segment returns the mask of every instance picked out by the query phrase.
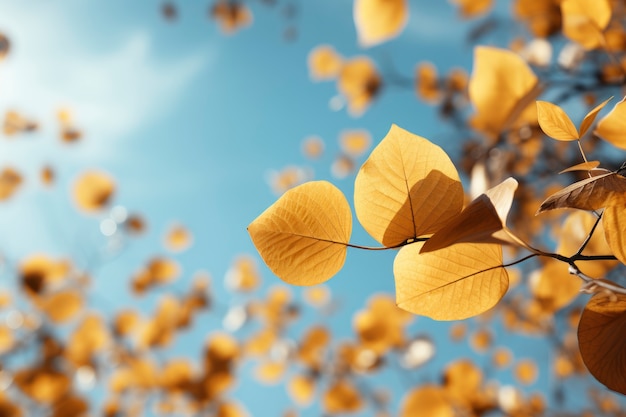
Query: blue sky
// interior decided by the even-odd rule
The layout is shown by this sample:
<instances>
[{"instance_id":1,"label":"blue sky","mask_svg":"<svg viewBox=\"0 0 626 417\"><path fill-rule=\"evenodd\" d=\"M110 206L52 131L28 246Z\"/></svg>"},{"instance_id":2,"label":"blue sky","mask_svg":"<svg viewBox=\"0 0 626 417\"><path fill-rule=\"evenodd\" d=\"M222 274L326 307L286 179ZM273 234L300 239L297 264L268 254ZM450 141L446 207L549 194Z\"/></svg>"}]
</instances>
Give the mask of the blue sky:
<instances>
[{"instance_id":1,"label":"blue sky","mask_svg":"<svg viewBox=\"0 0 626 417\"><path fill-rule=\"evenodd\" d=\"M194 246L176 257L184 269L179 288L187 288L195 271L209 271L219 304L226 307L241 302L223 288L223 277L237 255L255 253L245 227L276 199L267 182L268 173L293 164L310 167L317 178L335 181L351 200L353 175L341 180L332 178L329 167L338 151L337 136L345 129L367 128L375 144L381 140L392 123L431 139L451 153L459 152L460 139L449 135L454 130L436 121L435 111L417 101L412 90L390 87L360 119L329 108L329 100L337 94L335 84L311 82L305 61L311 48L329 42L345 57L365 53L380 61L388 56L402 74L411 77L416 63L425 59L436 64L442 73L457 65L470 69L472 50L462 39L470 25L455 18L456 11L447 2L411 1L411 19L402 35L391 43L364 50L357 45L350 0L301 1L292 23L298 29L295 41L285 42L281 36L288 23L278 10L254 4L254 25L231 36L224 36L208 18L208 2L179 2L177 21L167 22L160 16L160 3L114 0L96 3L76 1L0 1L0 30L11 39L11 54L0 64L0 112L13 108L38 121L41 128L33 135L0 141L0 166L12 165L25 175L25 184L10 202L0 204L0 252L11 263L37 251L85 260L90 250L106 249L107 241L99 232L99 222L108 214L88 215L78 214L70 198L70 185L81 171L95 167L107 171L118 181L114 203L145 216L149 230L95 270L92 305L103 309L135 304L152 311L156 297L137 300L128 292L128 279L148 258L163 251L161 237L171 222L181 222L194 233ZM394 253L350 252L344 269L327 284L343 308L328 324L336 334L350 338L352 313L363 307L372 293L393 291L392 265ZM235 395L253 415L263 406L269 416L283 411L288 398L280 388L261 388L249 375L242 380ZM447 325L417 318L411 333L431 332L439 343L439 361L416 379L436 376L437 368L455 356L474 355L464 346L447 344ZM207 334L222 327L215 313L204 318L172 351L196 357ZM67 107L85 136L78 144L60 144L56 111ZM326 155L314 164L301 155L300 141L313 133L326 141ZM522 340L513 349L517 358L532 354L544 362L548 359L546 343ZM38 183L39 170L45 163L54 166L59 180L50 191ZM352 237L356 244L374 243L358 225ZM280 281L261 265L265 289ZM320 415L315 405L301 415ZM397 379L389 377L391 387L399 387Z\"/></svg>"}]
</instances>

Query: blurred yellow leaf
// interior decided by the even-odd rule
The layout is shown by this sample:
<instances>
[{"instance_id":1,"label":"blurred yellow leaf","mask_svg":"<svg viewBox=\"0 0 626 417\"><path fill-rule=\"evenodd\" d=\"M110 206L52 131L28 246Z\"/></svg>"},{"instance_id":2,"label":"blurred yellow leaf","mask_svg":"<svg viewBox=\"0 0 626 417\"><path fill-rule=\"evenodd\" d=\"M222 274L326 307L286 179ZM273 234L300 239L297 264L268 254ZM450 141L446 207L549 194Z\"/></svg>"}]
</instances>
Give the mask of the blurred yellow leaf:
<instances>
[{"instance_id":1,"label":"blurred yellow leaf","mask_svg":"<svg viewBox=\"0 0 626 417\"><path fill-rule=\"evenodd\" d=\"M173 252L180 252L185 250L189 248L193 241L193 238L190 231L187 228L180 224L173 224L169 229L166 234L164 238L164 244L166 248Z\"/></svg>"},{"instance_id":2,"label":"blurred yellow leaf","mask_svg":"<svg viewBox=\"0 0 626 417\"><path fill-rule=\"evenodd\" d=\"M513 178L509 178L488 190L473 201L459 214L433 235L424 245L421 252L424 253L434 251L458 243L502 243L506 242L515 243L519 242L506 227L506 220L512 204L513 197L519 183ZM495 234L503 230L507 233Z\"/></svg>"},{"instance_id":3,"label":"blurred yellow leaf","mask_svg":"<svg viewBox=\"0 0 626 417\"><path fill-rule=\"evenodd\" d=\"M337 53L333 46L329 45L320 45L311 50L308 56L308 60L309 74L313 80L323 80L332 79L338 76L343 64L343 57Z\"/></svg>"},{"instance_id":4,"label":"blurred yellow leaf","mask_svg":"<svg viewBox=\"0 0 626 417\"><path fill-rule=\"evenodd\" d=\"M17 190L22 183L22 176L15 169L8 167L1 170L0 173L0 201L10 198Z\"/></svg>"},{"instance_id":5,"label":"blurred yellow leaf","mask_svg":"<svg viewBox=\"0 0 626 417\"><path fill-rule=\"evenodd\" d=\"M457 415L453 404L448 397L444 389L438 386L426 384L407 392L402 400L399 416L402 417L424 416L433 417L453 417Z\"/></svg>"},{"instance_id":6,"label":"blurred yellow leaf","mask_svg":"<svg viewBox=\"0 0 626 417\"><path fill-rule=\"evenodd\" d=\"M319 137L314 135L308 137L303 140L302 145L302 151L305 156L311 159L317 159L321 157L324 151L325 146L323 140Z\"/></svg>"},{"instance_id":7,"label":"blurred yellow leaf","mask_svg":"<svg viewBox=\"0 0 626 417\"><path fill-rule=\"evenodd\" d=\"M590 211L600 209L612 205L618 205L626 203L625 197L626 193L626 178L614 172L598 169L590 172L595 172L599 174L590 178L585 179L570 185L547 198L538 209L537 214L546 211L559 208L573 208Z\"/></svg>"},{"instance_id":8,"label":"blurred yellow leaf","mask_svg":"<svg viewBox=\"0 0 626 417\"><path fill-rule=\"evenodd\" d=\"M534 298L538 300L543 310L550 312L555 312L571 303L579 293L581 286L581 280L569 273L568 265L557 260L549 259L541 268L531 274L529 280L529 284L530 290Z\"/></svg>"},{"instance_id":9,"label":"blurred yellow leaf","mask_svg":"<svg viewBox=\"0 0 626 417\"><path fill-rule=\"evenodd\" d=\"M460 320L483 313L495 305L505 293L508 287L508 274L502 266L502 247L496 244L473 244L465 243L452 246L434 252L420 253L422 242L402 246L394 261L394 273L396 288L396 301L399 307L416 314L428 316L436 320Z\"/></svg>"},{"instance_id":10,"label":"blurred yellow leaf","mask_svg":"<svg viewBox=\"0 0 626 417\"><path fill-rule=\"evenodd\" d=\"M248 415L241 405L233 402L223 402L218 405L217 410L214 417L247 417Z\"/></svg>"},{"instance_id":11,"label":"blurred yellow leaf","mask_svg":"<svg viewBox=\"0 0 626 417\"><path fill-rule=\"evenodd\" d=\"M561 10L563 22L563 34L570 39L578 43L586 49L593 49L599 47L603 42L603 37L602 32L606 27L611 19L611 6L608 0L563 0L561 3Z\"/></svg>"},{"instance_id":12,"label":"blurred yellow leaf","mask_svg":"<svg viewBox=\"0 0 626 417\"><path fill-rule=\"evenodd\" d=\"M539 372L537 364L533 360L527 359L522 359L516 363L513 372L516 379L520 384L527 385L533 384L537 380Z\"/></svg>"},{"instance_id":13,"label":"blurred yellow leaf","mask_svg":"<svg viewBox=\"0 0 626 417\"><path fill-rule=\"evenodd\" d=\"M315 391L315 380L310 377L302 375L294 375L290 380L287 386L287 389L290 396L297 404L302 405L306 405L310 404L313 398Z\"/></svg>"},{"instance_id":14,"label":"blurred yellow leaf","mask_svg":"<svg viewBox=\"0 0 626 417\"><path fill-rule=\"evenodd\" d=\"M258 365L255 371L255 375L258 380L263 383L268 384L274 384L278 383L284 374L287 367L286 363L282 361L265 361Z\"/></svg>"},{"instance_id":15,"label":"blurred yellow leaf","mask_svg":"<svg viewBox=\"0 0 626 417\"><path fill-rule=\"evenodd\" d=\"M613 145L621 149L626 149L626 97L619 102L618 102L610 112L599 121L595 130L594 133L595 134Z\"/></svg>"},{"instance_id":16,"label":"blurred yellow leaf","mask_svg":"<svg viewBox=\"0 0 626 417\"><path fill-rule=\"evenodd\" d=\"M351 157L356 158L360 156L370 148L372 141L370 133L366 130L360 129L358 130L348 130L341 132L339 140L342 151L347 155Z\"/></svg>"},{"instance_id":17,"label":"blurred yellow leaf","mask_svg":"<svg viewBox=\"0 0 626 417\"><path fill-rule=\"evenodd\" d=\"M71 382L65 374L59 371L45 367L31 368L23 369L15 373L13 380L17 387L28 396L39 403L46 404L54 403L68 393L71 387Z\"/></svg>"},{"instance_id":18,"label":"blurred yellow leaf","mask_svg":"<svg viewBox=\"0 0 626 417\"><path fill-rule=\"evenodd\" d=\"M55 323L62 323L72 318L83 307L83 299L81 294L75 290L66 290L51 295L42 300L40 307L43 312Z\"/></svg>"},{"instance_id":19,"label":"blurred yellow leaf","mask_svg":"<svg viewBox=\"0 0 626 417\"><path fill-rule=\"evenodd\" d=\"M339 73L337 81L337 87L339 91L346 99L349 113L357 117L362 114L377 95L382 84L381 78L375 65L372 60L364 56L359 56L346 61L342 66Z\"/></svg>"},{"instance_id":20,"label":"blurred yellow leaf","mask_svg":"<svg viewBox=\"0 0 626 417\"><path fill-rule=\"evenodd\" d=\"M537 111L539 125L545 134L557 140L568 141L579 139L579 135L575 126L566 113L558 106L549 102L541 101L536 101Z\"/></svg>"},{"instance_id":21,"label":"blurred yellow leaf","mask_svg":"<svg viewBox=\"0 0 626 417\"><path fill-rule=\"evenodd\" d=\"M579 130L579 136L582 138L589 128L594 122L597 115L612 98L611 96L610 98L606 100L598 105L593 109L587 113L580 125Z\"/></svg>"},{"instance_id":22,"label":"blurred yellow leaf","mask_svg":"<svg viewBox=\"0 0 626 417\"><path fill-rule=\"evenodd\" d=\"M405 28L409 15L408 4L407 0L354 0L353 7L354 20L358 37L359 43L363 46L367 47L379 44L397 36Z\"/></svg>"},{"instance_id":23,"label":"blurred yellow leaf","mask_svg":"<svg viewBox=\"0 0 626 417\"><path fill-rule=\"evenodd\" d=\"M415 79L417 97L427 102L435 102L441 98L441 93L437 71L436 67L431 62L423 62L418 64L416 71L416 81Z\"/></svg>"},{"instance_id":24,"label":"blurred yellow leaf","mask_svg":"<svg viewBox=\"0 0 626 417\"><path fill-rule=\"evenodd\" d=\"M474 49L474 64L472 73L469 83L469 97L476 110L472 123L478 129L492 135L497 135L514 123L523 115L532 118L535 110L534 101L541 89L537 78L525 61L515 53L508 50L491 47L479 46ZM530 113L526 115L527 107Z\"/></svg>"},{"instance_id":25,"label":"blurred yellow leaf","mask_svg":"<svg viewBox=\"0 0 626 417\"><path fill-rule=\"evenodd\" d=\"M322 407L325 412L333 414L338 413L358 412L363 406L363 400L359 391L349 379L339 379L331 384L323 395L322 402Z\"/></svg>"},{"instance_id":26,"label":"blurred yellow leaf","mask_svg":"<svg viewBox=\"0 0 626 417\"><path fill-rule=\"evenodd\" d=\"M392 247L408 240L436 232L461 211L463 200L463 190L456 169L444 151L424 138L413 134L397 126L393 125L385 137L374 150L358 172L355 182L354 202L356 214L360 222L369 234L384 246Z\"/></svg>"},{"instance_id":27,"label":"blurred yellow leaf","mask_svg":"<svg viewBox=\"0 0 626 417\"><path fill-rule=\"evenodd\" d=\"M581 355L587 368L596 379L612 390L626 394L626 375L623 370L623 365L626 361L626 340L623 336L626 332L626 296L622 294L615 294L616 300L602 292L593 296L588 302L582 314L578 329L578 340Z\"/></svg>"},{"instance_id":28,"label":"blurred yellow leaf","mask_svg":"<svg viewBox=\"0 0 626 417\"><path fill-rule=\"evenodd\" d=\"M235 1L217 0L213 5L210 11L210 15L214 20L218 22L221 31L225 34L232 34L240 29L250 25L253 19L252 13L247 5Z\"/></svg>"},{"instance_id":29,"label":"blurred yellow leaf","mask_svg":"<svg viewBox=\"0 0 626 417\"><path fill-rule=\"evenodd\" d=\"M603 214L602 223L604 230L604 236L612 252L622 263L626 264L626 204L617 205L606 207Z\"/></svg>"},{"instance_id":30,"label":"blurred yellow leaf","mask_svg":"<svg viewBox=\"0 0 626 417\"><path fill-rule=\"evenodd\" d=\"M80 175L78 179L74 182L73 191L73 198L79 209L88 212L94 212L104 207L110 200L115 190L115 184L112 178L106 173L99 171L87 171Z\"/></svg>"},{"instance_id":31,"label":"blurred yellow leaf","mask_svg":"<svg viewBox=\"0 0 626 417\"><path fill-rule=\"evenodd\" d=\"M297 285L313 285L328 280L342 268L345 260L347 245L350 238L352 226L351 210L346 199L339 189L325 181L316 181L303 184L288 191L249 225L248 230L254 244L265 262L274 273L286 282Z\"/></svg>"},{"instance_id":32,"label":"blurred yellow leaf","mask_svg":"<svg viewBox=\"0 0 626 417\"><path fill-rule=\"evenodd\" d=\"M487 12L492 8L493 4L493 0L449 0L454 4L458 6L461 17L467 19L476 17L483 14Z\"/></svg>"}]
</instances>

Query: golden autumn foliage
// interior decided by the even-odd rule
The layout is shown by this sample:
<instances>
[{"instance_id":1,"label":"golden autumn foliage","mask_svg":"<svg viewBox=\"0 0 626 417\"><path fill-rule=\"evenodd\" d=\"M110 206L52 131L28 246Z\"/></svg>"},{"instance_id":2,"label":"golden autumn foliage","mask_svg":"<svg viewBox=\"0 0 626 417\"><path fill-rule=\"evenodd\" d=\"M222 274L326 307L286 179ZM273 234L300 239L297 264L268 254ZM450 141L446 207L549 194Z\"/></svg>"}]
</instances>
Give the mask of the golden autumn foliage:
<instances>
[{"instance_id":1,"label":"golden autumn foliage","mask_svg":"<svg viewBox=\"0 0 626 417\"><path fill-rule=\"evenodd\" d=\"M87 247L75 248L82 256L36 252L13 261L12 235L0 252L0 272L10 280L0 290L0 416L82 416L205 415L235 417L263 415L264 409L248 410L244 396L250 390L261 398L271 389L285 390L282 417L355 415L452 417L504 415L514 417L557 415L573 396L588 399L583 409L568 412L574 417L624 414L617 395L594 388L585 393L568 389L588 383L588 373L610 390L626 395L625 361L626 289L622 278L626 257L626 96L608 109L609 96L623 97L626 74L626 10L617 0L512 0L506 21L493 0L450 0L447 6L463 20L473 52L471 74L432 57L406 54L396 63L393 56L421 30L420 6L405 0L352 0L349 30L358 55L343 56L331 40L314 38L303 23L302 41L316 46L300 56L301 75L313 81L331 81L328 108L361 117L365 128L338 128L335 142L307 132L296 142L305 164L284 165L266 178L277 200L250 222L246 231L261 258L244 253L227 259L218 276L196 268L191 253L197 251L210 260L199 229L186 222L162 228L153 213L116 213L110 202L121 197L125 181L100 170L86 169L71 181L69 200L92 221L114 223L115 230L106 236L106 249L127 248L135 269L125 276L101 266ZM0 172L0 202L8 205L43 188L48 196L68 177L63 162L53 160L22 168L5 165ZM232 35L262 18L261 5L278 8L283 18L309 12L307 2L213 0L203 11L222 34ZM3 132L8 142L19 145L48 132L45 120L26 110L4 109ZM53 135L69 150L85 144L89 118L75 118L75 110L57 111ZM352 250L383 251L394 257L385 274L374 272L352 277ZM397 89L432 110L397 115L408 130L394 124L382 107ZM346 297L374 283L395 290L373 294L345 315ZM172 30L187 17L182 4L160 3L159 14ZM105 279L122 279L134 304L119 305L118 294L99 293ZM539 363L532 349L520 352L508 338L528 337L547 349ZM14 49L23 47L0 34L0 65L8 63ZM459 321L446 327L449 337L430 333L431 322L416 315L439 321ZM130 237L156 245L165 255L130 248ZM422 123L431 116L451 128L440 135ZM336 122L334 116L311 121L319 133ZM212 244L228 246L232 235L215 235ZM288 284L305 288L274 285L269 271ZM372 240L375 247L353 243L357 236ZM289 26L284 38L293 40L300 32ZM244 203L255 211L259 201L250 198ZM460 347L469 349L471 357L459 357ZM196 358L178 355L195 348ZM276 74L289 63L276 61ZM428 139L411 131L431 132ZM333 19L318 24L327 29Z\"/></svg>"}]
</instances>

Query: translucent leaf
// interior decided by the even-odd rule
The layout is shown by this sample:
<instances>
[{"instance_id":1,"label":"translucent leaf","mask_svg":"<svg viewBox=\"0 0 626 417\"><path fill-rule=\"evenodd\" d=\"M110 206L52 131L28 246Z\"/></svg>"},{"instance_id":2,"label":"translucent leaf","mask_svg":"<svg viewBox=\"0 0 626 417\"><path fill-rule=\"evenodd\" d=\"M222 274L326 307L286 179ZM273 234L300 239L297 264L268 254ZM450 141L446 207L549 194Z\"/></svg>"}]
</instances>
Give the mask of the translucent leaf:
<instances>
[{"instance_id":1,"label":"translucent leaf","mask_svg":"<svg viewBox=\"0 0 626 417\"><path fill-rule=\"evenodd\" d=\"M597 106L589 112L587 114L584 118L579 128L579 136L582 138L589 128L593 123L597 115L612 98L611 96L610 98L606 100Z\"/></svg>"},{"instance_id":2,"label":"translucent leaf","mask_svg":"<svg viewBox=\"0 0 626 417\"><path fill-rule=\"evenodd\" d=\"M611 18L611 6L608 0L563 0L561 3L563 34L570 39L578 43L586 49L593 49L600 46L603 41L602 31L606 28Z\"/></svg>"},{"instance_id":3,"label":"translucent leaf","mask_svg":"<svg viewBox=\"0 0 626 417\"><path fill-rule=\"evenodd\" d=\"M463 190L456 169L444 151L424 138L413 134L397 126L393 125L383 140L373 151L358 173L355 182L355 194L354 199L356 215L365 229L375 240L388 247L397 245L409 239L434 233L460 212L463 204Z\"/></svg>"},{"instance_id":4,"label":"translucent leaf","mask_svg":"<svg viewBox=\"0 0 626 417\"><path fill-rule=\"evenodd\" d=\"M529 283L530 290L533 296L540 304L543 311L550 312L555 312L570 304L578 295L581 287L581 280L569 273L568 265L562 262L556 260L550 259L539 269L530 274Z\"/></svg>"},{"instance_id":5,"label":"translucent leaf","mask_svg":"<svg viewBox=\"0 0 626 417\"><path fill-rule=\"evenodd\" d=\"M421 253L437 250L460 242L487 243L504 243L501 239L495 238L494 233L506 228L506 220L512 204L513 196L518 184L514 178L509 178L482 194L468 205L461 214L455 217L436 233L424 244Z\"/></svg>"},{"instance_id":6,"label":"translucent leaf","mask_svg":"<svg viewBox=\"0 0 626 417\"><path fill-rule=\"evenodd\" d=\"M623 263L626 264L626 207L625 203L620 205L610 206L605 209L603 214L602 223L604 230L604 234L606 241L611 249L613 254Z\"/></svg>"},{"instance_id":7,"label":"translucent leaf","mask_svg":"<svg viewBox=\"0 0 626 417\"><path fill-rule=\"evenodd\" d=\"M541 128L545 134L557 140L565 141L578 140L579 136L576 128L566 113L557 105L543 101L536 101L537 107L538 121Z\"/></svg>"},{"instance_id":8,"label":"translucent leaf","mask_svg":"<svg viewBox=\"0 0 626 417\"><path fill-rule=\"evenodd\" d=\"M588 171L592 170L596 168L600 165L600 161L587 161L589 162L584 162L570 167L566 169L559 172L559 174L566 173L566 172L583 171Z\"/></svg>"},{"instance_id":9,"label":"translucent leaf","mask_svg":"<svg viewBox=\"0 0 626 417\"><path fill-rule=\"evenodd\" d=\"M622 149L626 149L626 97L619 102L618 102L610 112L598 122L596 129L593 133L615 146Z\"/></svg>"},{"instance_id":10,"label":"translucent leaf","mask_svg":"<svg viewBox=\"0 0 626 417\"><path fill-rule=\"evenodd\" d=\"M578 338L580 353L587 368L596 379L614 391L626 394L626 373L624 373L624 363L626 363L626 340L623 336L626 332L626 296L622 294L615 294L616 299L612 300L607 294L598 293L591 298L583 311L578 328Z\"/></svg>"},{"instance_id":11,"label":"translucent leaf","mask_svg":"<svg viewBox=\"0 0 626 417\"><path fill-rule=\"evenodd\" d=\"M519 119L529 106L534 111L533 102L541 90L536 76L524 60L516 54L508 50L491 47L479 46L474 49L474 65L469 84L469 97L476 110L472 124L480 130L496 135Z\"/></svg>"},{"instance_id":12,"label":"translucent leaf","mask_svg":"<svg viewBox=\"0 0 626 417\"><path fill-rule=\"evenodd\" d=\"M422 242L404 246L394 260L394 273L396 288L396 301L399 307L416 314L428 316L436 320L459 320L474 316L486 311L495 305L505 293L508 287L508 274L502 266L502 250L500 245L492 244L475 244L465 243L452 246L431 253L420 253Z\"/></svg>"},{"instance_id":13,"label":"translucent leaf","mask_svg":"<svg viewBox=\"0 0 626 417\"><path fill-rule=\"evenodd\" d=\"M438 386L425 384L407 393L403 399L399 415L401 417L423 416L434 417L453 417L457 414L453 405L446 393L445 390Z\"/></svg>"},{"instance_id":14,"label":"translucent leaf","mask_svg":"<svg viewBox=\"0 0 626 417\"><path fill-rule=\"evenodd\" d=\"M407 0L354 0L353 14L359 42L362 46L369 47L386 41L397 36L404 28L408 20L409 13Z\"/></svg>"},{"instance_id":15,"label":"translucent leaf","mask_svg":"<svg viewBox=\"0 0 626 417\"><path fill-rule=\"evenodd\" d=\"M288 191L249 225L248 230L254 244L265 262L274 273L286 282L297 285L313 285L327 280L340 270L344 264L347 246L351 233L352 224L351 211L347 201L339 189L325 181L317 181L303 184Z\"/></svg>"},{"instance_id":16,"label":"translucent leaf","mask_svg":"<svg viewBox=\"0 0 626 417\"><path fill-rule=\"evenodd\" d=\"M537 213L559 208L574 208L584 210L595 210L624 201L626 193L626 178L614 172L605 172L601 174L575 183L552 195L542 203Z\"/></svg>"}]
</instances>

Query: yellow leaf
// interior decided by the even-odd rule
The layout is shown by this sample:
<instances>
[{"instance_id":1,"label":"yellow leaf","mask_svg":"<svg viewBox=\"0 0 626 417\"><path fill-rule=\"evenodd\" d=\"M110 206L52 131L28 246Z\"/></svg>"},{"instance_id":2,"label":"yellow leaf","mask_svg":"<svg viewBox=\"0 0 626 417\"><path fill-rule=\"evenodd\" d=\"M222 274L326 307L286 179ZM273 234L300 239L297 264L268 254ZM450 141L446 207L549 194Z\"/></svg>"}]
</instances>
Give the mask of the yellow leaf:
<instances>
[{"instance_id":1,"label":"yellow leaf","mask_svg":"<svg viewBox=\"0 0 626 417\"><path fill-rule=\"evenodd\" d=\"M468 19L469 18L473 18L483 14L489 11L493 5L493 0L450 0L452 3L457 5L462 18Z\"/></svg>"},{"instance_id":2,"label":"yellow leaf","mask_svg":"<svg viewBox=\"0 0 626 417\"><path fill-rule=\"evenodd\" d=\"M590 299L582 313L578 329L578 339L581 356L587 368L596 379L612 390L626 394L626 373L624 373L624 363L626 363L626 340L623 336L626 332L626 296L622 294L614 294L618 298L614 300L605 294L600 293L595 295Z\"/></svg>"},{"instance_id":3,"label":"yellow leaf","mask_svg":"<svg viewBox=\"0 0 626 417\"><path fill-rule=\"evenodd\" d=\"M358 116L364 112L378 93L382 84L381 78L375 65L372 60L364 56L359 56L346 61L341 68L337 80L337 88L347 101L348 109L351 115Z\"/></svg>"},{"instance_id":4,"label":"yellow leaf","mask_svg":"<svg viewBox=\"0 0 626 417\"><path fill-rule=\"evenodd\" d=\"M563 34L570 39L578 43L586 49L595 49L603 43L603 37L602 32L608 24L611 18L611 6L608 0L563 0L561 3Z\"/></svg>"},{"instance_id":5,"label":"yellow leaf","mask_svg":"<svg viewBox=\"0 0 626 417\"><path fill-rule=\"evenodd\" d=\"M344 263L352 227L351 211L347 201L339 189L325 181L316 181L303 184L288 191L249 225L248 230L254 244L265 262L272 271L283 280L294 285L313 285L328 280L341 269Z\"/></svg>"},{"instance_id":6,"label":"yellow leaf","mask_svg":"<svg viewBox=\"0 0 626 417\"><path fill-rule=\"evenodd\" d=\"M474 316L486 311L495 305L505 293L508 287L508 274L502 266L502 250L499 244L473 244L465 243L452 246L430 253L419 253L423 243L419 242L404 246L394 260L394 273L396 288L396 301L399 307L416 314L428 316L436 320L459 320Z\"/></svg>"},{"instance_id":7,"label":"yellow leaf","mask_svg":"<svg viewBox=\"0 0 626 417\"><path fill-rule=\"evenodd\" d=\"M335 50L331 45L320 45L311 50L308 56L308 64L310 76L314 80L328 80L337 77L343 64L343 58Z\"/></svg>"},{"instance_id":8,"label":"yellow leaf","mask_svg":"<svg viewBox=\"0 0 626 417\"><path fill-rule=\"evenodd\" d=\"M73 197L79 209L88 212L94 212L104 207L110 200L115 190L115 184L112 178L106 173L98 171L89 171L84 173L75 181L73 189Z\"/></svg>"},{"instance_id":9,"label":"yellow leaf","mask_svg":"<svg viewBox=\"0 0 626 417\"><path fill-rule=\"evenodd\" d=\"M525 113L530 106L529 112L534 110L535 105L531 106L541 89L537 78L525 61L518 55L508 50L482 46L474 48L474 64L472 73L469 83L469 97L476 110L472 123L477 128L492 135L497 135L514 123L523 115L531 117Z\"/></svg>"},{"instance_id":10,"label":"yellow leaf","mask_svg":"<svg viewBox=\"0 0 626 417\"><path fill-rule=\"evenodd\" d=\"M579 136L576 128L568 116L559 106L545 101L536 101L537 107L538 121L541 128L545 134L557 140L565 141L578 140Z\"/></svg>"},{"instance_id":11,"label":"yellow leaf","mask_svg":"<svg viewBox=\"0 0 626 417\"><path fill-rule=\"evenodd\" d=\"M570 167L566 169L559 172L559 174L566 173L566 172L583 171L588 171L592 170L596 168L600 165L600 161L590 161L582 163Z\"/></svg>"},{"instance_id":12,"label":"yellow leaf","mask_svg":"<svg viewBox=\"0 0 626 417\"><path fill-rule=\"evenodd\" d=\"M497 238L493 234L506 228L506 220L512 204L513 196L518 184L514 178L509 178L482 194L468 205L461 214L455 217L436 233L424 244L421 253L431 252L458 243L466 242L481 243L503 243L502 239Z\"/></svg>"},{"instance_id":13,"label":"yellow leaf","mask_svg":"<svg viewBox=\"0 0 626 417\"><path fill-rule=\"evenodd\" d=\"M435 417L453 417L457 414L453 405L446 393L445 390L438 386L426 384L414 389L406 394L403 398L399 416L402 417L422 416Z\"/></svg>"},{"instance_id":14,"label":"yellow leaf","mask_svg":"<svg viewBox=\"0 0 626 417\"><path fill-rule=\"evenodd\" d=\"M530 274L529 283L530 290L533 296L539 303L543 311L552 313L557 311L568 305L578 296L581 286L581 280L577 277L570 274L568 269L568 265L557 260L549 259L542 268Z\"/></svg>"},{"instance_id":15,"label":"yellow leaf","mask_svg":"<svg viewBox=\"0 0 626 417\"><path fill-rule=\"evenodd\" d=\"M626 178L614 172L595 170L604 173L577 182L554 194L549 197L543 202L538 210L537 214L546 211L559 208L573 208L590 211L595 210L623 202L626 191Z\"/></svg>"},{"instance_id":16,"label":"yellow leaf","mask_svg":"<svg viewBox=\"0 0 626 417\"><path fill-rule=\"evenodd\" d=\"M407 23L409 13L407 0L355 0L353 11L355 24L360 45L367 47L379 44L397 36L403 30Z\"/></svg>"},{"instance_id":17,"label":"yellow leaf","mask_svg":"<svg viewBox=\"0 0 626 417\"><path fill-rule=\"evenodd\" d=\"M587 114L584 118L579 128L579 137L583 137L595 119L600 110L613 98L611 97L598 105L593 109L589 112Z\"/></svg>"},{"instance_id":18,"label":"yellow leaf","mask_svg":"<svg viewBox=\"0 0 626 417\"><path fill-rule=\"evenodd\" d=\"M442 149L423 138L393 125L383 140L373 151L358 173L355 182L354 204L358 219L366 230L375 240L388 247L396 246L409 239L434 233L460 212L463 204L463 190L455 167Z\"/></svg>"},{"instance_id":19,"label":"yellow leaf","mask_svg":"<svg viewBox=\"0 0 626 417\"><path fill-rule=\"evenodd\" d=\"M622 149L626 149L626 97L617 103L611 111L599 121L594 134L600 137L615 146Z\"/></svg>"},{"instance_id":20,"label":"yellow leaf","mask_svg":"<svg viewBox=\"0 0 626 417\"><path fill-rule=\"evenodd\" d=\"M290 380L287 386L287 389L290 396L298 405L304 406L310 404L312 400L315 393L315 380L308 376L300 375L294 375Z\"/></svg>"},{"instance_id":21,"label":"yellow leaf","mask_svg":"<svg viewBox=\"0 0 626 417\"><path fill-rule=\"evenodd\" d=\"M40 307L54 323L62 323L72 318L83 307L83 298L79 292L72 290L66 290L49 296L43 301Z\"/></svg>"},{"instance_id":22,"label":"yellow leaf","mask_svg":"<svg viewBox=\"0 0 626 417\"><path fill-rule=\"evenodd\" d=\"M328 413L332 414L354 412L359 411L363 406L363 400L359 391L349 379L339 379L332 384L323 395L322 402L322 408Z\"/></svg>"},{"instance_id":23,"label":"yellow leaf","mask_svg":"<svg viewBox=\"0 0 626 417\"><path fill-rule=\"evenodd\" d=\"M537 365L535 362L529 359L520 360L515 366L514 371L515 378L518 382L524 385L530 385L534 383L537 379L539 372Z\"/></svg>"},{"instance_id":24,"label":"yellow leaf","mask_svg":"<svg viewBox=\"0 0 626 417\"><path fill-rule=\"evenodd\" d=\"M622 204L620 205L610 206L605 209L603 214L602 223L604 227L604 234L606 241L614 254L622 263L626 264L626 205Z\"/></svg>"}]
</instances>

